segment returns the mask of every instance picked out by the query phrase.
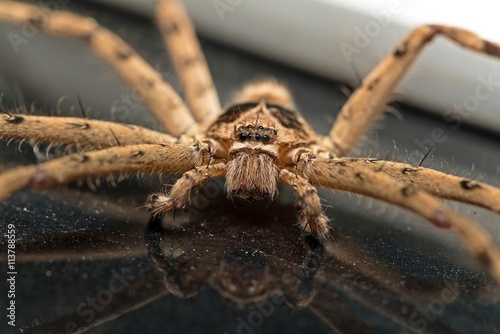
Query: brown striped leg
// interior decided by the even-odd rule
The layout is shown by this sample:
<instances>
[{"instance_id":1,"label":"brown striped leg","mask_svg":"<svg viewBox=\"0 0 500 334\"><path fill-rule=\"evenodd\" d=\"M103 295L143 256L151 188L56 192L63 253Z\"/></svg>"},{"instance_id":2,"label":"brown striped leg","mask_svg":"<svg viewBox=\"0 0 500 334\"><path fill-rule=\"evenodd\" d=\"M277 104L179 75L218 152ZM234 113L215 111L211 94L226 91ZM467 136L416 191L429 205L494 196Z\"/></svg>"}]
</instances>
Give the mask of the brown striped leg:
<instances>
[{"instance_id":1,"label":"brown striped leg","mask_svg":"<svg viewBox=\"0 0 500 334\"><path fill-rule=\"evenodd\" d=\"M301 176L297 175L292 172L282 168L279 175L281 181L289 185L294 191L298 197L297 204L298 208L299 222L304 231L305 232L321 239L325 239L328 234L329 228L329 221L323 213L323 209L316 188Z\"/></svg>"},{"instance_id":2,"label":"brown striped leg","mask_svg":"<svg viewBox=\"0 0 500 334\"><path fill-rule=\"evenodd\" d=\"M101 149L116 146L142 144L153 144L174 143L177 139L167 134L136 126L103 121L69 117L59 117L37 116L4 113L6 114L0 115L0 139L10 140L11 139L34 142L43 142L68 145L87 150Z\"/></svg>"},{"instance_id":3,"label":"brown striped leg","mask_svg":"<svg viewBox=\"0 0 500 334\"><path fill-rule=\"evenodd\" d=\"M363 81L361 86L352 94L340 112L329 135L331 141L332 151L336 156L344 156L355 146L391 97L396 86L424 48L436 35L441 35L456 42L466 48L480 52L500 57L500 45L489 42L468 31L458 28L440 25L426 25L415 29L398 45L396 49L376 66Z\"/></svg>"},{"instance_id":4,"label":"brown striped leg","mask_svg":"<svg viewBox=\"0 0 500 334\"><path fill-rule=\"evenodd\" d=\"M0 174L0 202L12 193L19 190L28 185L37 190L43 190L59 184L89 176L94 177L117 175L128 175L154 173L163 174L189 171L196 166L208 163L210 156L209 149L206 144L199 143L191 146L176 144L150 144L116 147L95 151L73 154L48 161L42 164L15 168Z\"/></svg>"},{"instance_id":5,"label":"brown striped leg","mask_svg":"<svg viewBox=\"0 0 500 334\"><path fill-rule=\"evenodd\" d=\"M472 257L482 264L496 280L500 284L500 251L494 244L490 235L481 227L472 221L453 212L444 205L437 199L428 193L413 186L397 180L382 172L375 171L370 167L359 164L353 163L348 159L327 159L310 157L303 159L297 166L299 172L314 185L366 195L390 203L395 204L412 211L422 216L438 227L454 227L458 232L466 248Z\"/></svg>"},{"instance_id":6,"label":"brown striped leg","mask_svg":"<svg viewBox=\"0 0 500 334\"><path fill-rule=\"evenodd\" d=\"M191 109L197 121L204 124L213 122L217 117L221 110L219 99L209 70L191 22L182 3L177 0L159 0L157 4L156 15L157 23L162 33L177 73L180 77L187 102Z\"/></svg>"},{"instance_id":7,"label":"brown striped leg","mask_svg":"<svg viewBox=\"0 0 500 334\"><path fill-rule=\"evenodd\" d=\"M9 1L1 1L0 12L0 20L18 25L33 25L37 28L49 34L60 37L78 38L88 42L92 50L114 68L127 85L137 90L137 95L142 96L144 103L167 131L175 136L179 136L196 124L189 110L182 100L169 84L167 84L155 70L127 44L120 38L110 31L98 25L93 19L80 16L64 11L50 12L48 9L26 4Z\"/></svg>"},{"instance_id":8,"label":"brown striped leg","mask_svg":"<svg viewBox=\"0 0 500 334\"><path fill-rule=\"evenodd\" d=\"M168 195L158 194L154 194L149 197L147 201L146 206L152 214L161 214L179 208L183 208L190 203L190 195L192 189L198 187L209 179L215 177L219 176L224 174L226 167L225 163L217 163L217 164L205 166L200 166L183 174L183 176L177 180L172 189Z\"/></svg>"},{"instance_id":9,"label":"brown striped leg","mask_svg":"<svg viewBox=\"0 0 500 334\"><path fill-rule=\"evenodd\" d=\"M431 169L402 163L375 159L349 159L350 163L371 168L376 171L381 171L407 184L413 185L435 196L458 201L483 207L500 214L500 189L491 185L452 175Z\"/></svg>"}]
</instances>

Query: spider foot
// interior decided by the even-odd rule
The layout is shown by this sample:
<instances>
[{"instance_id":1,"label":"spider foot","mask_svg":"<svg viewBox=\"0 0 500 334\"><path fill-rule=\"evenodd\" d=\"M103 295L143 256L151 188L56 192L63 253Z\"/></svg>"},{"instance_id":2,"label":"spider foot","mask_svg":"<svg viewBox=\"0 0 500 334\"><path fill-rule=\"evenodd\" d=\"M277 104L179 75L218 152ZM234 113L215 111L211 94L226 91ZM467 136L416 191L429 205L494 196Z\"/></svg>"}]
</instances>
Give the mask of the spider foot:
<instances>
[{"instance_id":1,"label":"spider foot","mask_svg":"<svg viewBox=\"0 0 500 334\"><path fill-rule=\"evenodd\" d=\"M154 194L149 196L145 206L152 215L156 215L165 213L173 210L180 207L175 203L170 196L167 196L158 194Z\"/></svg>"},{"instance_id":2,"label":"spider foot","mask_svg":"<svg viewBox=\"0 0 500 334\"><path fill-rule=\"evenodd\" d=\"M330 226L328 218L322 214L319 215L310 213L303 211L299 211L299 222L305 234L310 235L320 240L326 240L329 235Z\"/></svg>"}]
</instances>

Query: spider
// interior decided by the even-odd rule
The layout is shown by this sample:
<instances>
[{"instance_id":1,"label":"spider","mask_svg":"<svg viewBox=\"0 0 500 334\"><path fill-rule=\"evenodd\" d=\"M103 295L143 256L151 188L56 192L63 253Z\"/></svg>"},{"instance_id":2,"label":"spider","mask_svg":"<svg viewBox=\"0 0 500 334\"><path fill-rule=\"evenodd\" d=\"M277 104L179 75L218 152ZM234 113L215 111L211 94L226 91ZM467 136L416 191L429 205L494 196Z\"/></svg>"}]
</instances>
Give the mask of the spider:
<instances>
[{"instance_id":1,"label":"spider","mask_svg":"<svg viewBox=\"0 0 500 334\"><path fill-rule=\"evenodd\" d=\"M493 243L489 234L471 220L455 213L439 201L437 197L464 202L500 212L500 188L419 166L370 158L350 158L346 156L356 145L389 100L396 86L426 45L439 35L454 41L465 48L499 57L500 46L482 39L469 31L445 25L427 25L416 28L368 75L342 108L329 134L325 136L317 134L296 110L292 97L286 87L274 79L256 81L244 86L229 107L222 108L193 28L179 0L158 0L156 8L156 18L181 81L185 96L185 103L167 82L123 40L91 19L63 11L51 12L31 5L2 0L0 19L18 25L30 25L48 34L84 40L95 53L106 61L130 87L139 89L145 104L168 133L135 126L82 118L33 116L4 111L0 118L0 138L76 146L81 152L64 156L33 166L18 167L0 174L0 200L27 186L37 190L46 190L59 184L87 177L183 173L168 193L152 194L145 204L152 215L160 215L190 205L190 192L211 178L225 176L227 196L247 201L272 200L277 196L279 182L289 185L297 195L298 222L304 232L320 239L327 238L330 226L322 208L316 187L352 192L382 200L413 211L440 228L456 228L467 250L500 283L500 251Z\"/></svg>"}]
</instances>

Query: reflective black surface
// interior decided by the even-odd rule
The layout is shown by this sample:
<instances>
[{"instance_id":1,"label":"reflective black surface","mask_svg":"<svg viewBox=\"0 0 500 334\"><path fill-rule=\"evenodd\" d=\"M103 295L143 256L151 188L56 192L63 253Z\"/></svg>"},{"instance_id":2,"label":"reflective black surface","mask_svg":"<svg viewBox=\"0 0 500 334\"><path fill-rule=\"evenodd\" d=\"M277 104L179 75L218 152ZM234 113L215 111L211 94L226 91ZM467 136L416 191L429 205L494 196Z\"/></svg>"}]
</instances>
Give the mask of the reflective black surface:
<instances>
[{"instance_id":1,"label":"reflective black surface","mask_svg":"<svg viewBox=\"0 0 500 334\"><path fill-rule=\"evenodd\" d=\"M77 328L89 329L89 333L280 333L497 333L500 329L498 289L467 255L453 232L436 230L422 219L391 206L350 195L322 192L327 214L332 220L333 239L322 245L303 237L297 227L292 192L284 186L279 197L273 204L245 205L228 201L223 190L223 180L215 180L202 189L193 200L193 208L166 216L163 222L152 221L141 207L148 194L173 181L150 178L125 180L116 187L103 186L96 192L74 184L43 193L22 190L0 205L1 235L5 234L9 222L16 226L16 329L6 325L6 298L0 298L2 332L15 332L22 328L31 333L72 332ZM26 104L36 101L51 107L62 94L70 96L61 105L61 114L79 114L69 110L77 93L91 110L87 117L118 120L158 128L137 101L126 104L128 92L111 73L78 43L43 39L42 35L31 40L21 52L54 53L49 59L66 49L76 63L42 61L58 80L67 75L69 82L41 85L35 83L55 80L52 76L27 81L20 64L2 67L4 103L12 106L13 88L21 85ZM371 134L357 154L419 163L424 155L416 143L430 137L433 129L442 128L448 139L434 148L424 165L469 176L499 185L500 148L498 136L462 126L455 131L439 118L431 118L405 105L397 107L405 121L389 115L380 123L384 126ZM326 134L343 99L337 84L233 50L203 39L202 45L224 104L244 82L263 75L274 75L289 85L303 114L319 132ZM71 4L69 8L91 15L121 34L166 76L167 81L177 84L165 55L155 27L140 19L95 6ZM44 158L27 146L1 143L0 158L2 169ZM455 208L479 221L500 242L499 217L482 209L450 203ZM6 255L7 240L2 236L1 252ZM108 110L129 105L113 116ZM8 272L3 254L0 271ZM9 286L4 283L1 294L6 295Z\"/></svg>"}]
</instances>

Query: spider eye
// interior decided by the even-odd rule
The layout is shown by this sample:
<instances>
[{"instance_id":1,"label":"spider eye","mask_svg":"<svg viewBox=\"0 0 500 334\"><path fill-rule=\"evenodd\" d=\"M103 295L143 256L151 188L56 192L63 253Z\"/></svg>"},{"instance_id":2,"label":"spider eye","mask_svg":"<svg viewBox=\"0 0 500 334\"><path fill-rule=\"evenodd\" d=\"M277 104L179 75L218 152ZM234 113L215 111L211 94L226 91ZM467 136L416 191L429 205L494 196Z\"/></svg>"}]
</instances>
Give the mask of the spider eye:
<instances>
[{"instance_id":1,"label":"spider eye","mask_svg":"<svg viewBox=\"0 0 500 334\"><path fill-rule=\"evenodd\" d=\"M252 140L252 134L248 134L247 137L248 140Z\"/></svg>"},{"instance_id":2,"label":"spider eye","mask_svg":"<svg viewBox=\"0 0 500 334\"><path fill-rule=\"evenodd\" d=\"M259 126L258 128L259 130L263 130L265 128L263 126Z\"/></svg>"},{"instance_id":3,"label":"spider eye","mask_svg":"<svg viewBox=\"0 0 500 334\"><path fill-rule=\"evenodd\" d=\"M260 137L261 138L259 134L256 134L255 136L255 140L260 141Z\"/></svg>"},{"instance_id":4,"label":"spider eye","mask_svg":"<svg viewBox=\"0 0 500 334\"><path fill-rule=\"evenodd\" d=\"M247 125L246 127L247 129L251 129L254 127L251 125Z\"/></svg>"},{"instance_id":5,"label":"spider eye","mask_svg":"<svg viewBox=\"0 0 500 334\"><path fill-rule=\"evenodd\" d=\"M245 141L247 139L247 135L243 133L241 133L239 134L239 138L241 141Z\"/></svg>"},{"instance_id":6,"label":"spider eye","mask_svg":"<svg viewBox=\"0 0 500 334\"><path fill-rule=\"evenodd\" d=\"M262 141L265 145L266 144L268 143L270 139L268 135L264 135L262 139Z\"/></svg>"}]
</instances>

